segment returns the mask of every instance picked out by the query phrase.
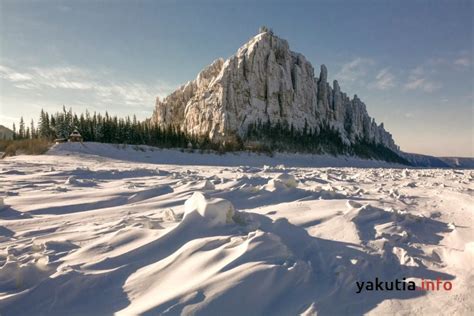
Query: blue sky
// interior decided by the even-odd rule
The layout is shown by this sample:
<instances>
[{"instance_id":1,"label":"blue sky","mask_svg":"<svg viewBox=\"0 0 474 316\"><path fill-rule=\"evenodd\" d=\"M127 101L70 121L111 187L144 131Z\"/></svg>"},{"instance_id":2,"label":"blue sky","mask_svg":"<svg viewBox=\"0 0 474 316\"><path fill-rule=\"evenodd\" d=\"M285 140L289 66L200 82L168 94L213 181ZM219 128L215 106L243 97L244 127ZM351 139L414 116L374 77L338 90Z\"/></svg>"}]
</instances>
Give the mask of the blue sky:
<instances>
[{"instance_id":1,"label":"blue sky","mask_svg":"<svg viewBox=\"0 0 474 316\"><path fill-rule=\"evenodd\" d=\"M303 53L317 70L322 63L328 67L330 79L338 79L342 89L350 95L357 94L367 105L369 114L384 124L404 151L449 156L474 156L473 115L473 1L229 1L14 1L0 0L0 124L10 126L21 117L37 119L41 107L52 113L61 109L63 104L79 112L87 109L121 115L135 114L142 119L152 113L155 96L164 96L182 83L193 79L201 69L218 57L228 57L257 32L259 26L268 25L279 36L288 40L292 50Z\"/></svg>"}]
</instances>

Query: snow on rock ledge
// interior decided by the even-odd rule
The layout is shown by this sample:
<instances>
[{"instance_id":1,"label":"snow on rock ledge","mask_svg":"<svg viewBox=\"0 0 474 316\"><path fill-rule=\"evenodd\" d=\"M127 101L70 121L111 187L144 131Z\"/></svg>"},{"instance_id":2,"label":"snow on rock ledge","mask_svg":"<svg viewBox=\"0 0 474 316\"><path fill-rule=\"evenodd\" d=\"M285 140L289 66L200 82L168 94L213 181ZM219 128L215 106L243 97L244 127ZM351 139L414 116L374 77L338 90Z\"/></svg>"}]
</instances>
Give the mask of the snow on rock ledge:
<instances>
[{"instance_id":1,"label":"snow on rock ledge","mask_svg":"<svg viewBox=\"0 0 474 316\"><path fill-rule=\"evenodd\" d=\"M198 214L208 222L210 226L221 226L226 224L233 223L232 217L233 217L235 211L234 207L231 202L224 199L217 198L211 199L206 199L204 195L200 192L196 192L185 202L184 219L192 214Z\"/></svg>"}]
</instances>

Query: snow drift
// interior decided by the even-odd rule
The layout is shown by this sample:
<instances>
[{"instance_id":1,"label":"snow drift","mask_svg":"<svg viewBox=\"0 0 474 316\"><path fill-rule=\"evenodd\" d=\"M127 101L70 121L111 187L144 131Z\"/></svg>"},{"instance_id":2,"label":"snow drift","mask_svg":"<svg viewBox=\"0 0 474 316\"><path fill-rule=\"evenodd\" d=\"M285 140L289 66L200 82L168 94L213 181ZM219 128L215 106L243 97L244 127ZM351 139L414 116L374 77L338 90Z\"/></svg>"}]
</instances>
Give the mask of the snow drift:
<instances>
[{"instance_id":1,"label":"snow drift","mask_svg":"<svg viewBox=\"0 0 474 316\"><path fill-rule=\"evenodd\" d=\"M473 241L472 214L474 173L464 170L366 168L307 168L269 164L265 166L198 166L149 163L166 160L164 153L184 154L175 151L137 152L131 149L114 151L111 145L85 144L74 151L76 144L53 148L49 155L11 157L0 161L0 195L5 201L0 213L0 312L6 315L46 314L51 315L165 314L230 315L317 315L419 313L424 314L469 315L474 307L471 301ZM376 279L391 280L404 278L415 281L440 279L454 283L452 292L418 291L408 292L386 291L356 293L356 282ZM200 155L212 161L214 155Z\"/></svg>"}]
</instances>

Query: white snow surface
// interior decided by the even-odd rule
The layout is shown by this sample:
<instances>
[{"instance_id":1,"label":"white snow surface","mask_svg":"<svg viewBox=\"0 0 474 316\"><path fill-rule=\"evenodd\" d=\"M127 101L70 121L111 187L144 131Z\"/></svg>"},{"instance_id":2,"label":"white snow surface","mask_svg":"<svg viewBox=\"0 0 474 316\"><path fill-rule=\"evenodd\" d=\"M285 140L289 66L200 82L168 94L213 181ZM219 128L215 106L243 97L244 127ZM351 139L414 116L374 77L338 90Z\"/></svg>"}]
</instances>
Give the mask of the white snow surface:
<instances>
[{"instance_id":1,"label":"white snow surface","mask_svg":"<svg viewBox=\"0 0 474 316\"><path fill-rule=\"evenodd\" d=\"M472 315L474 308L471 291L474 287L473 266L474 259L473 206L474 172L468 170L419 169L392 168L384 163L350 158L280 154L273 157L243 153L222 155L190 153L139 146L120 147L93 143L56 145L46 155L9 157L0 161L0 223L0 315L136 315L140 314L187 315L390 315L395 314ZM452 291L368 291L357 294L356 281L373 281L376 277L385 281L406 278L420 285L422 279L451 281Z\"/></svg>"}]
</instances>

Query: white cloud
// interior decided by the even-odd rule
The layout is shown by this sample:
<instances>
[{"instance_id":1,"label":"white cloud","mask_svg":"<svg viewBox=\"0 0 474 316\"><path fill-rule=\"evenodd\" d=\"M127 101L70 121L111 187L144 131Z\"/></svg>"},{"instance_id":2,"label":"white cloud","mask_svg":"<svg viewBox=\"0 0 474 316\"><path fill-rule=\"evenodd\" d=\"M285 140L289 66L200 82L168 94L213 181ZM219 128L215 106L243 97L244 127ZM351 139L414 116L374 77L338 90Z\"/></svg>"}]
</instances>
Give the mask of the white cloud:
<instances>
[{"instance_id":1,"label":"white cloud","mask_svg":"<svg viewBox=\"0 0 474 316\"><path fill-rule=\"evenodd\" d=\"M0 77L9 81L14 82L30 81L32 78L30 74L18 72L6 66L0 65Z\"/></svg>"},{"instance_id":2,"label":"white cloud","mask_svg":"<svg viewBox=\"0 0 474 316\"><path fill-rule=\"evenodd\" d=\"M375 81L369 86L382 90L386 90L395 86L395 76L391 73L389 68L385 68L381 70L380 70L376 76Z\"/></svg>"},{"instance_id":3,"label":"white cloud","mask_svg":"<svg viewBox=\"0 0 474 316\"><path fill-rule=\"evenodd\" d=\"M409 90L421 90L427 92L432 92L442 87L443 86L439 83L433 82L428 80L424 78L417 78L419 79L414 79L410 80L406 85L405 83L405 88Z\"/></svg>"},{"instance_id":4,"label":"white cloud","mask_svg":"<svg viewBox=\"0 0 474 316\"><path fill-rule=\"evenodd\" d=\"M467 57L460 57L453 61L454 65L464 67L470 67L472 63L471 59Z\"/></svg>"},{"instance_id":5,"label":"white cloud","mask_svg":"<svg viewBox=\"0 0 474 316\"><path fill-rule=\"evenodd\" d=\"M358 57L347 63L343 65L340 71L336 74L336 78L342 82L349 83L354 82L359 80L363 81L363 78L367 75L369 66L373 65L375 63L372 59L368 58L362 58Z\"/></svg>"},{"instance_id":6,"label":"white cloud","mask_svg":"<svg viewBox=\"0 0 474 316\"><path fill-rule=\"evenodd\" d=\"M138 106L153 108L156 96L162 97L172 91L175 87L162 81L158 81L152 84L140 82L116 81L110 81L106 73L98 71L93 72L89 70L77 67L70 66L62 67L33 67L21 72L6 66L0 64L0 78L5 80L11 82L13 86L19 89L42 91L45 89L58 90L74 92L74 91L87 93L87 98L94 101L96 106L104 104L114 104L140 107Z\"/></svg>"},{"instance_id":7,"label":"white cloud","mask_svg":"<svg viewBox=\"0 0 474 316\"><path fill-rule=\"evenodd\" d=\"M355 84L359 87L370 88L382 90L386 90L396 86L396 77L392 72L388 66L377 71L376 65L376 61L370 58L357 57L347 63L343 64L339 72L335 76L342 85L348 86L352 86ZM374 79L367 79L372 78Z\"/></svg>"},{"instance_id":8,"label":"white cloud","mask_svg":"<svg viewBox=\"0 0 474 316\"><path fill-rule=\"evenodd\" d=\"M442 84L438 82L431 80L426 73L424 68L422 66L418 66L411 71L409 76L408 81L403 87L407 90L417 90L426 92L430 93L435 91L441 88Z\"/></svg>"}]
</instances>

